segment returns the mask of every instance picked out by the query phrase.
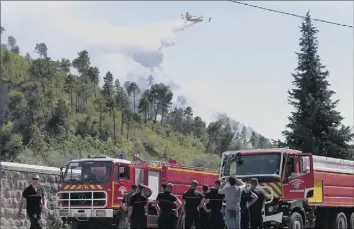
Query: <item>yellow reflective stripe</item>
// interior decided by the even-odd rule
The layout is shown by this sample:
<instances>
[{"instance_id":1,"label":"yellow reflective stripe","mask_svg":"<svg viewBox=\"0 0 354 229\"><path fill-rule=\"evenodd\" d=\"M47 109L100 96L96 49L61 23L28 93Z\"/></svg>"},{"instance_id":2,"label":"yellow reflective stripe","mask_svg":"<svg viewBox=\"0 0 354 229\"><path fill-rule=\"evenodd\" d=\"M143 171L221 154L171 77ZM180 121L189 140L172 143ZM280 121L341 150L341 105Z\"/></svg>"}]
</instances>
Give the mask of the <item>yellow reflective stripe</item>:
<instances>
[{"instance_id":1,"label":"yellow reflective stripe","mask_svg":"<svg viewBox=\"0 0 354 229\"><path fill-rule=\"evenodd\" d=\"M96 189L95 185L90 185L91 190L92 189Z\"/></svg>"},{"instance_id":2,"label":"yellow reflective stripe","mask_svg":"<svg viewBox=\"0 0 354 229\"><path fill-rule=\"evenodd\" d=\"M64 188L64 190L67 190L70 186L71 185L66 185Z\"/></svg>"}]
</instances>

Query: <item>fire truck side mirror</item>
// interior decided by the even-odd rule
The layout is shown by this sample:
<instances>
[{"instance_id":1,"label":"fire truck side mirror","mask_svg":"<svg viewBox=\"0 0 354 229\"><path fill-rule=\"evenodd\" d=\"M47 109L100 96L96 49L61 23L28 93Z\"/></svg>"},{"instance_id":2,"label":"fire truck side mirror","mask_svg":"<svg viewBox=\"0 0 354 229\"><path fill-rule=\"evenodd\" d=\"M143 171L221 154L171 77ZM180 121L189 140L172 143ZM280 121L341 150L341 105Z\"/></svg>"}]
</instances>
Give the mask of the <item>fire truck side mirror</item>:
<instances>
[{"instance_id":1,"label":"fire truck side mirror","mask_svg":"<svg viewBox=\"0 0 354 229\"><path fill-rule=\"evenodd\" d=\"M64 172L63 171L64 167L60 167L60 181L63 182L64 178Z\"/></svg>"}]
</instances>

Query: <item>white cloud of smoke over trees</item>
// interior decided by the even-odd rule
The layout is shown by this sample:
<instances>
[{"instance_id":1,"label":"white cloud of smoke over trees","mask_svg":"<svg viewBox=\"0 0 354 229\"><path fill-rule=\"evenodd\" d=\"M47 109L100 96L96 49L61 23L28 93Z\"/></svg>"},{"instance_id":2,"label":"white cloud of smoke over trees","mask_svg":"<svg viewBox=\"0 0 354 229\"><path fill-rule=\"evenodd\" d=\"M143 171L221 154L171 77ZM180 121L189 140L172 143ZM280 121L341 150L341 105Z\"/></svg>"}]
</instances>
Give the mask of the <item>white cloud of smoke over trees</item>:
<instances>
[{"instance_id":1,"label":"white cloud of smoke over trees","mask_svg":"<svg viewBox=\"0 0 354 229\"><path fill-rule=\"evenodd\" d=\"M83 15L80 11L85 11L85 6L83 2L2 2L2 24L7 30L5 36L13 35L17 39L22 55L26 52L33 53L35 44L42 42L47 43L49 56L56 58L66 57L71 59L75 58L78 52L84 49L88 50L90 55L92 64L97 66L101 71L102 76L108 69L120 78L127 77L128 73L136 75L147 75L153 72L158 72L163 76L167 75L163 72L164 53L163 49L175 44L177 32L182 31L186 28L194 24L180 19L165 21L159 23L137 26L132 26L114 25L106 21L99 16L93 17Z\"/></svg>"}]
</instances>

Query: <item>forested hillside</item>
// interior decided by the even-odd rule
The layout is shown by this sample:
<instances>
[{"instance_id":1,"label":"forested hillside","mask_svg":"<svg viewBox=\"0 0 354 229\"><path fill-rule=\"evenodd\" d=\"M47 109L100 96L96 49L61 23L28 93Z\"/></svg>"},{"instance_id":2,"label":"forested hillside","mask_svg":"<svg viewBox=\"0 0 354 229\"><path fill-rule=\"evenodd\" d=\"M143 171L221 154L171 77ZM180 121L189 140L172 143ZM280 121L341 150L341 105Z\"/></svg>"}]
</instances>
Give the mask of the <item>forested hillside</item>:
<instances>
[{"instance_id":1,"label":"forested hillside","mask_svg":"<svg viewBox=\"0 0 354 229\"><path fill-rule=\"evenodd\" d=\"M85 157L89 154L116 156L124 152L127 158L138 152L143 158L165 160L172 157L183 163L217 168L219 164L219 153L228 150L271 147L271 141L224 115L220 115L219 119L207 125L202 118L193 114L193 108L183 103L173 104L173 92L170 87L162 83L154 82L153 76L145 77L149 88L143 88L135 82L123 82L110 72L101 72L90 60L89 51L83 50L78 52L77 58L70 60L65 58L54 60L50 58L50 48L44 43L34 44L33 48L38 55L32 57L28 54L21 56L15 37L9 36L6 44L1 44L0 119L0 139L1 159L29 163L59 166L71 159Z\"/></svg>"}]
</instances>

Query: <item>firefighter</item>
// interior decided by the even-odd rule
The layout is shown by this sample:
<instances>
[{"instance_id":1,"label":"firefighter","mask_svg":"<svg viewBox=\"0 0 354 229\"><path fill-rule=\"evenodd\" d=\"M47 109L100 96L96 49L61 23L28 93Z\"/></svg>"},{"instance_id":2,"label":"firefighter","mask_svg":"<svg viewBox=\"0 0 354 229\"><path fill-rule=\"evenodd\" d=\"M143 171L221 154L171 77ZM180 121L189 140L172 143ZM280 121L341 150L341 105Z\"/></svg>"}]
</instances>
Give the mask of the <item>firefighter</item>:
<instances>
[{"instance_id":1,"label":"firefighter","mask_svg":"<svg viewBox=\"0 0 354 229\"><path fill-rule=\"evenodd\" d=\"M159 193L154 203L155 206L157 210L159 216L158 221L158 229L172 229L176 228L178 216L178 211L180 208L182 204L180 200L171 192L173 187L172 183L167 183L166 187L164 192Z\"/></svg>"},{"instance_id":2,"label":"firefighter","mask_svg":"<svg viewBox=\"0 0 354 229\"><path fill-rule=\"evenodd\" d=\"M224 219L222 211L222 204L224 199L224 195L223 194L219 194L218 191L219 190L221 185L221 181L217 179L214 183L214 187L212 187L208 193L206 193L201 203L202 206L204 210L208 212L209 214L208 228L213 229L224 229L225 227Z\"/></svg>"},{"instance_id":3,"label":"firefighter","mask_svg":"<svg viewBox=\"0 0 354 229\"><path fill-rule=\"evenodd\" d=\"M250 187L248 186L247 185L243 191L242 191L240 204L241 210L241 228L250 228L250 223L249 210L247 206L247 203L251 200L250 191Z\"/></svg>"},{"instance_id":4,"label":"firefighter","mask_svg":"<svg viewBox=\"0 0 354 229\"><path fill-rule=\"evenodd\" d=\"M208 227L209 215L208 211L202 207L200 209L200 228L202 229L206 229ZM206 194L207 194L209 190L209 186L205 184L205 185L202 186L202 192L204 198Z\"/></svg>"},{"instance_id":5,"label":"firefighter","mask_svg":"<svg viewBox=\"0 0 354 229\"><path fill-rule=\"evenodd\" d=\"M128 209L128 205L131 198L136 191L137 190L137 186L136 184L132 184L131 187L131 191L125 195L124 196L122 200L122 206L125 211L129 210Z\"/></svg>"},{"instance_id":6,"label":"firefighter","mask_svg":"<svg viewBox=\"0 0 354 229\"><path fill-rule=\"evenodd\" d=\"M143 192L144 188L148 188L152 195L152 191L146 186L142 184L139 184L136 192L130 199L128 206L128 217L130 220L131 225L131 229L146 229L147 227L147 215L145 206L149 197L150 196L146 196Z\"/></svg>"},{"instance_id":7,"label":"firefighter","mask_svg":"<svg viewBox=\"0 0 354 229\"><path fill-rule=\"evenodd\" d=\"M266 199L266 196L263 190L259 188L257 188L258 184L258 179L256 178L252 178L250 184L251 182L251 192L258 196L258 200L257 198L256 201L248 203L249 213L250 213L251 227L253 229L262 229L263 227L263 220L262 211L263 211Z\"/></svg>"},{"instance_id":8,"label":"firefighter","mask_svg":"<svg viewBox=\"0 0 354 229\"><path fill-rule=\"evenodd\" d=\"M182 200L182 210L185 215L185 225L184 229L191 229L194 223L194 225L196 229L200 229L200 224L199 209L201 201L203 198L203 194L196 190L197 186L198 186L198 182L194 180L191 184L190 189L186 191L183 195Z\"/></svg>"},{"instance_id":9,"label":"firefighter","mask_svg":"<svg viewBox=\"0 0 354 229\"><path fill-rule=\"evenodd\" d=\"M25 189L24 190L22 194L22 198L19 206L18 215L21 216L22 214L22 208L26 201L26 205L27 215L29 217L31 226L30 225L30 229L42 229L41 220L42 211L43 209L47 209L47 201L46 194L43 187L40 184L38 175L34 175L32 178L32 184Z\"/></svg>"}]
</instances>

